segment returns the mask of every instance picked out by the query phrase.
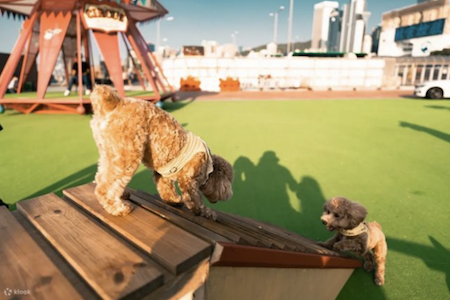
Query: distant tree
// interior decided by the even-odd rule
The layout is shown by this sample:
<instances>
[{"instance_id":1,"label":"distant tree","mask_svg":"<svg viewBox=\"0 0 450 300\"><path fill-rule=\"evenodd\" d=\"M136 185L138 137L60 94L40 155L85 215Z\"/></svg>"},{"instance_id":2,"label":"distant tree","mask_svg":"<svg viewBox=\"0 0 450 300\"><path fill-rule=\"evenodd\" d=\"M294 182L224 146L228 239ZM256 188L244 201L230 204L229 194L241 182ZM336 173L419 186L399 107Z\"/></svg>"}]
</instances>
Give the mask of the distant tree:
<instances>
[{"instance_id":1,"label":"distant tree","mask_svg":"<svg viewBox=\"0 0 450 300\"><path fill-rule=\"evenodd\" d=\"M433 51L429 54L432 56L450 56L450 48L446 48L448 49L444 49L440 51Z\"/></svg>"}]
</instances>

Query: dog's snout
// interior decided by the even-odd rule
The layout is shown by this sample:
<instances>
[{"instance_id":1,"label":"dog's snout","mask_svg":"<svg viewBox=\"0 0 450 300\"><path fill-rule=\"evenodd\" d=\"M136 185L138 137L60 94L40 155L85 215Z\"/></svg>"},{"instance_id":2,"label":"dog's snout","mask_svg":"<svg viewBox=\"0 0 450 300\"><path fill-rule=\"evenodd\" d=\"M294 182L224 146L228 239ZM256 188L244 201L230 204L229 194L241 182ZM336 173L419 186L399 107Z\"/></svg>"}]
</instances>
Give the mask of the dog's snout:
<instances>
[{"instance_id":1,"label":"dog's snout","mask_svg":"<svg viewBox=\"0 0 450 300\"><path fill-rule=\"evenodd\" d=\"M327 225L328 223L324 220L322 220L323 225Z\"/></svg>"}]
</instances>

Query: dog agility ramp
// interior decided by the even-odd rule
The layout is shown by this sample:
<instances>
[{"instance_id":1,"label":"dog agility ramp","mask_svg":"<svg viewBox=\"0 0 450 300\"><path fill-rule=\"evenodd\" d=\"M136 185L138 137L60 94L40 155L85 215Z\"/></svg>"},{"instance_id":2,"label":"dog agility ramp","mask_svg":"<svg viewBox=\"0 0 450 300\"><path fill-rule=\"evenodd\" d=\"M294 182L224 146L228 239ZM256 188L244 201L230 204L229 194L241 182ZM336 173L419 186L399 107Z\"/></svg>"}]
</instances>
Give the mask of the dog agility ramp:
<instances>
[{"instance_id":1,"label":"dog agility ramp","mask_svg":"<svg viewBox=\"0 0 450 300\"><path fill-rule=\"evenodd\" d=\"M19 293L26 293L30 299L44 299L51 295L59 299L190 299L195 295L195 299L299 299L299 294L304 299L334 299L337 295L355 268L361 267L361 261L346 258L339 254L316 245L313 241L279 227L243 217L217 211L217 222L193 215L189 210L169 206L156 197L140 191L128 190L134 207L133 212L125 217L114 217L105 212L94 195L95 184L87 184L65 190L63 198L50 194L20 202L17 211L10 213L4 207L0 207L0 255L5 263L0 264L0 291L5 291L6 299L16 299Z\"/></svg>"}]
</instances>

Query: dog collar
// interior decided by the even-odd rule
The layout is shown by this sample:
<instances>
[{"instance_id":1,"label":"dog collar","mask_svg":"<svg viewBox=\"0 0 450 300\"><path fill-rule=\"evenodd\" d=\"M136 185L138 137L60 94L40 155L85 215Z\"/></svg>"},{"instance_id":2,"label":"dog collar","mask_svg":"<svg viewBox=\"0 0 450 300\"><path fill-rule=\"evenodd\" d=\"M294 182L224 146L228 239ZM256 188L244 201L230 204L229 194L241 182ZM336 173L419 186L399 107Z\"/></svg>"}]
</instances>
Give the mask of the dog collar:
<instances>
[{"instance_id":1,"label":"dog collar","mask_svg":"<svg viewBox=\"0 0 450 300\"><path fill-rule=\"evenodd\" d=\"M345 229L340 229L339 231L342 235L347 236L357 236L363 233L368 233L368 229L367 225L363 222L361 222L358 226L352 229L347 230Z\"/></svg>"},{"instance_id":2,"label":"dog collar","mask_svg":"<svg viewBox=\"0 0 450 300\"><path fill-rule=\"evenodd\" d=\"M165 165L155 170L164 177L172 178L181 171L184 166L191 160L194 155L200 152L205 152L207 155L207 176L213 172L213 164L211 154L206 144L202 139L195 135L190 132L187 132L187 138L186 143L179 153L178 157L169 162Z\"/></svg>"}]
</instances>

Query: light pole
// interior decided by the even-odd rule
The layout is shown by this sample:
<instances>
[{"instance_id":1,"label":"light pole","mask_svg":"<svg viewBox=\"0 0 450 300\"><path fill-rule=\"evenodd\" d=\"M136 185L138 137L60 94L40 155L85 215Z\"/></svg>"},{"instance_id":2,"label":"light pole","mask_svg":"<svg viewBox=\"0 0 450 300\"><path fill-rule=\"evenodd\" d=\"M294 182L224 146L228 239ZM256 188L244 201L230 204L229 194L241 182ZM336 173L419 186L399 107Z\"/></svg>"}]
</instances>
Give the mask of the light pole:
<instances>
[{"instance_id":1,"label":"light pole","mask_svg":"<svg viewBox=\"0 0 450 300\"><path fill-rule=\"evenodd\" d=\"M233 43L237 49L237 36L239 33L239 31L235 31L235 32L231 34L232 40L233 38Z\"/></svg>"},{"instance_id":2,"label":"light pole","mask_svg":"<svg viewBox=\"0 0 450 300\"><path fill-rule=\"evenodd\" d=\"M285 9L285 7L284 6L280 6L278 10L274 13L272 13L268 14L272 17L274 17L274 30L273 41L276 45L277 43L277 38L278 20L278 13Z\"/></svg>"},{"instance_id":3,"label":"light pole","mask_svg":"<svg viewBox=\"0 0 450 300\"><path fill-rule=\"evenodd\" d=\"M160 46L160 42L161 28L160 30L161 25L160 24L163 19L164 18L159 18L156 24L156 49L155 49L157 53ZM169 16L164 20L169 21L173 21L175 17Z\"/></svg>"},{"instance_id":4,"label":"light pole","mask_svg":"<svg viewBox=\"0 0 450 300\"><path fill-rule=\"evenodd\" d=\"M292 30L293 16L294 0L290 0L290 5L288 23L288 30L287 47L287 53L288 55L291 49L291 46Z\"/></svg>"}]
</instances>

